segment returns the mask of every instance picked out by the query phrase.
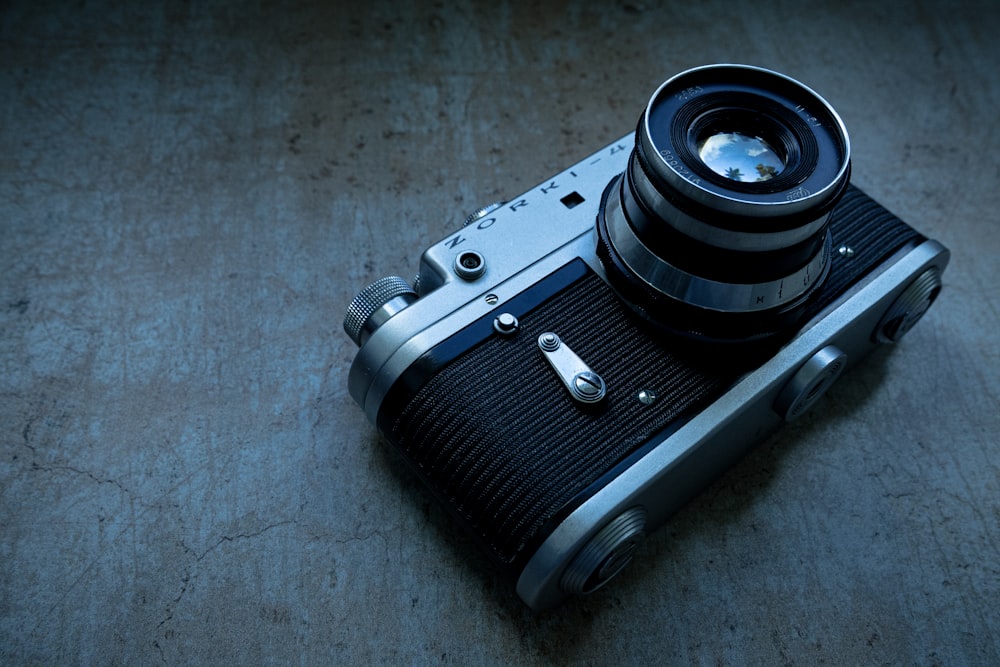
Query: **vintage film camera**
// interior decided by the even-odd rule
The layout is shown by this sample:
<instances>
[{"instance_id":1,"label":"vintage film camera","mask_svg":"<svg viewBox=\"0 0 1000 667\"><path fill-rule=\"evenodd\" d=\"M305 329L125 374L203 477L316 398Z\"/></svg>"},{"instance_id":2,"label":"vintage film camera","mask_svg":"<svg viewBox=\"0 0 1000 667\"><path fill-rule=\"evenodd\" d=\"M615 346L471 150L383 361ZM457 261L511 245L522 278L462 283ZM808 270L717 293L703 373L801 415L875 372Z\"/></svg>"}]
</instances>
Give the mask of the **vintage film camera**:
<instances>
[{"instance_id":1,"label":"vintage film camera","mask_svg":"<svg viewBox=\"0 0 1000 667\"><path fill-rule=\"evenodd\" d=\"M538 610L601 587L629 562L639 541L763 437L812 406L847 366L858 362L874 347L899 340L935 300L950 253L940 244L921 235L850 184L850 144L841 119L825 100L792 78L752 66L716 65L690 69L666 81L653 95L635 131L519 196L476 212L455 232L425 251L413 286L395 276L368 285L351 303L343 326L360 349L349 373L349 391L371 420L496 564L510 575L523 602Z\"/></svg>"}]
</instances>

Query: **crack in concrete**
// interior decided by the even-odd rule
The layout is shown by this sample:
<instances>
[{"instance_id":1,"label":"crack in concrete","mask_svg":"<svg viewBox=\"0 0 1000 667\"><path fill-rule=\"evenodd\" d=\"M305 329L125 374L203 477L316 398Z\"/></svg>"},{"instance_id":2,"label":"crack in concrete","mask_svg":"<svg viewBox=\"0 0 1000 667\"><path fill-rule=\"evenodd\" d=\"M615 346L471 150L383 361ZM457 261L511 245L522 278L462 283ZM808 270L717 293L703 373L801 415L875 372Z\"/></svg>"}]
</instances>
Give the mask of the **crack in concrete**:
<instances>
[{"instance_id":1,"label":"crack in concrete","mask_svg":"<svg viewBox=\"0 0 1000 667\"><path fill-rule=\"evenodd\" d=\"M200 562L204 558L211 552L220 546L223 542L232 542L243 539L248 539L257 537L274 528L286 525L299 523L294 519L290 519L267 525L258 531L250 533L240 533L232 536L226 535L221 536L217 542L199 555L192 550L196 557L196 561Z\"/></svg>"},{"instance_id":2,"label":"crack in concrete","mask_svg":"<svg viewBox=\"0 0 1000 667\"><path fill-rule=\"evenodd\" d=\"M43 464L38 461L38 452L36 446L31 443L32 435L32 428L36 418L32 417L27 420L22 430L22 445L31 452L30 468L34 471L51 472L49 473L67 472L88 477L99 484L111 484L127 495L130 500L138 503L143 506L147 506L137 493L116 479L109 477L102 477L90 471L66 464Z\"/></svg>"},{"instance_id":3,"label":"crack in concrete","mask_svg":"<svg viewBox=\"0 0 1000 667\"><path fill-rule=\"evenodd\" d=\"M111 484L127 495L131 499L143 504L138 498L137 494L114 478L102 478L87 470L80 469L70 465L42 465L33 460L31 466L32 470L37 470L47 472L70 472L88 477L99 484Z\"/></svg>"},{"instance_id":4,"label":"crack in concrete","mask_svg":"<svg viewBox=\"0 0 1000 667\"><path fill-rule=\"evenodd\" d=\"M196 550L186 545L182 539L177 542L184 552L194 557L195 566L223 543L255 538L275 528L287 525L296 525L300 522L296 519L289 519L268 524L259 530L252 532L245 532L232 535L223 535L212 545L199 554ZM197 572L192 573L192 568L185 568L180 580L180 590L165 609L166 615L156 626L157 633L173 619L175 611L188 590L188 585L192 578L197 578ZM166 663L164 651L158 640L154 639L152 643L158 650L162 659ZM164 634L163 639L169 638Z\"/></svg>"}]
</instances>

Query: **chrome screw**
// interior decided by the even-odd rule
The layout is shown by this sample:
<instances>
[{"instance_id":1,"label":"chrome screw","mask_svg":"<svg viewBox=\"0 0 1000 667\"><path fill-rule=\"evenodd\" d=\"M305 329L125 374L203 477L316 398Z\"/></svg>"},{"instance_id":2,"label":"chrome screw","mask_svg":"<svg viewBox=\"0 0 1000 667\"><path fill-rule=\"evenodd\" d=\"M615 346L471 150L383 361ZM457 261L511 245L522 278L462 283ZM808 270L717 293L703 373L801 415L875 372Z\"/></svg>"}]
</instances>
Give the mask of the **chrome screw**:
<instances>
[{"instance_id":1,"label":"chrome screw","mask_svg":"<svg viewBox=\"0 0 1000 667\"><path fill-rule=\"evenodd\" d=\"M589 401L593 401L603 396L606 390L604 382L597 374L591 371L584 371L573 377L573 386L575 391L582 400Z\"/></svg>"}]
</instances>

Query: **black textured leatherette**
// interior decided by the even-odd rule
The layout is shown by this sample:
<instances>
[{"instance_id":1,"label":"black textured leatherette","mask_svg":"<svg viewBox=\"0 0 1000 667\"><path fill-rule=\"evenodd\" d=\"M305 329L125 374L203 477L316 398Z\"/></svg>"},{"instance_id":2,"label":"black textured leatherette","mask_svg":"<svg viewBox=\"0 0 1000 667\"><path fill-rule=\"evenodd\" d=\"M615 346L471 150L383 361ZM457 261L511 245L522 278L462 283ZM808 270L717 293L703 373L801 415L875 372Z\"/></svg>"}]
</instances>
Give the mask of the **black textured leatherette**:
<instances>
[{"instance_id":1,"label":"black textured leatherette","mask_svg":"<svg viewBox=\"0 0 1000 667\"><path fill-rule=\"evenodd\" d=\"M606 473L668 425L688 417L719 396L740 377L728 364L719 364L709 355L678 354L676 345L642 325L598 276L589 271L585 277L519 317L521 329L511 338L491 334L421 380L422 386L397 386L383 407L397 412L379 415L382 428L438 496L470 529L494 559L509 566L541 539L550 521L585 496ZM858 190L852 187L838 206L831 221L834 249L832 270L813 308L822 308L902 245L920 238L916 232ZM543 332L553 331L607 382L608 395L598 407L586 407L572 399L538 348L536 338ZM659 398L650 406L636 399L640 390L654 390ZM848 259L835 250L847 244L855 253Z\"/></svg>"}]
</instances>

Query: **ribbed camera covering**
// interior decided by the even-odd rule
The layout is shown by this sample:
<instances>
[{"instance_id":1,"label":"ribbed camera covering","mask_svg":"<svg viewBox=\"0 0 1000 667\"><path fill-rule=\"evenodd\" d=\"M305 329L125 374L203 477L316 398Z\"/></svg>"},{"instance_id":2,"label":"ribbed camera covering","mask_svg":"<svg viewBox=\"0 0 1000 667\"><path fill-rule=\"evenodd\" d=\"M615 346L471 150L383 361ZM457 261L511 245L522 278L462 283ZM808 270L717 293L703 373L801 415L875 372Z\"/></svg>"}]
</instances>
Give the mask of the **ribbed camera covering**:
<instances>
[{"instance_id":1,"label":"ribbed camera covering","mask_svg":"<svg viewBox=\"0 0 1000 667\"><path fill-rule=\"evenodd\" d=\"M401 387L386 405L398 410L395 420L383 413L382 427L436 492L477 536L491 555L503 564L513 564L550 519L621 460L674 420L696 411L721 394L739 375L728 366L686 354L682 357L634 319L607 285L594 274L589 275L529 313L517 313L522 327L514 337L491 336L432 375L414 396ZM831 274L815 308L821 308L891 252L919 235L861 192L852 188L837 208L832 225L835 252ZM539 351L536 338L545 331L553 331L606 381L609 394L599 406L588 407L574 401ZM658 400L646 406L636 398L640 390L655 390ZM842 255L835 250L846 244L853 252Z\"/></svg>"},{"instance_id":2,"label":"ribbed camera covering","mask_svg":"<svg viewBox=\"0 0 1000 667\"><path fill-rule=\"evenodd\" d=\"M674 356L641 333L606 284L593 274L521 320L521 329L514 338L493 337L437 374L404 410L392 435L428 477L434 480L443 496L464 516L501 560L508 563L547 517L653 433L710 392L726 386L726 379ZM591 409L573 400L537 347L536 337L550 329L605 379L609 392L600 406ZM660 398L648 407L635 398L641 389L654 389Z\"/></svg>"}]
</instances>

